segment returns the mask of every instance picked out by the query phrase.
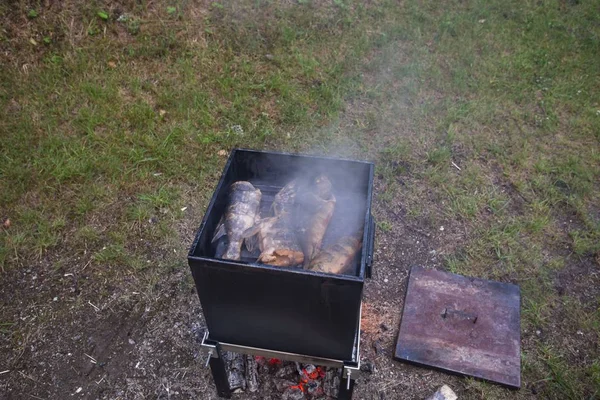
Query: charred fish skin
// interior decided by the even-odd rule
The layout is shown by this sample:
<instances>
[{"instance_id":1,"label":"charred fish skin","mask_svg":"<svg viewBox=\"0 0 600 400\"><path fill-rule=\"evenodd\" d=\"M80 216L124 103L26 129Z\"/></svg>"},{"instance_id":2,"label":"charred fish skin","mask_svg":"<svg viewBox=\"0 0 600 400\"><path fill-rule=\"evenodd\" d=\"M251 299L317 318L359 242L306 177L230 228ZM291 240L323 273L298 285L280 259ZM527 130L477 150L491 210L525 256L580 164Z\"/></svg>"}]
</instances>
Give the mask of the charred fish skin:
<instances>
[{"instance_id":1,"label":"charred fish skin","mask_svg":"<svg viewBox=\"0 0 600 400\"><path fill-rule=\"evenodd\" d=\"M305 255L304 262L305 269L321 249L322 242L334 212L336 199L332 191L332 185L329 179L324 175L319 175L314 181L314 186L312 191L309 195L304 197L304 211L300 217L304 219L300 224L299 232L301 239L301 244Z\"/></svg>"},{"instance_id":2,"label":"charred fish skin","mask_svg":"<svg viewBox=\"0 0 600 400\"><path fill-rule=\"evenodd\" d=\"M315 188L316 186L315 194L320 198L324 200L330 200L333 196L333 186L330 180L324 175L319 175L315 180Z\"/></svg>"},{"instance_id":3,"label":"charred fish skin","mask_svg":"<svg viewBox=\"0 0 600 400\"><path fill-rule=\"evenodd\" d=\"M262 221L258 232L259 242L261 253L257 261L270 265L284 267L292 267L303 263L304 255L295 234L291 228L291 222L287 212L274 217L268 218Z\"/></svg>"},{"instance_id":4,"label":"charred fish skin","mask_svg":"<svg viewBox=\"0 0 600 400\"><path fill-rule=\"evenodd\" d=\"M338 274L345 272L350 265L357 253L361 247L361 241L354 237L350 236L344 236L335 243L322 251L310 262L308 269L313 271Z\"/></svg>"},{"instance_id":5,"label":"charred fish skin","mask_svg":"<svg viewBox=\"0 0 600 400\"><path fill-rule=\"evenodd\" d=\"M234 183L230 186L228 198L228 204L225 211L223 224L219 227L213 241L217 239L224 233L227 235L228 241L227 247L221 258L231 260L240 260L242 245L244 240L243 233L254 225L256 216L258 214L262 193L249 182L245 181L239 181Z\"/></svg>"},{"instance_id":6,"label":"charred fish skin","mask_svg":"<svg viewBox=\"0 0 600 400\"><path fill-rule=\"evenodd\" d=\"M251 228L246 231L243 235L249 243L253 241L255 236L257 238L258 246L261 252L257 261L269 265L285 267L295 266L303 263L304 259L304 255L295 232L292 217L295 208L296 196L298 189L297 181L293 180L286 185L275 195L274 200L271 206L271 212L273 216L260 220Z\"/></svg>"},{"instance_id":7,"label":"charred fish skin","mask_svg":"<svg viewBox=\"0 0 600 400\"><path fill-rule=\"evenodd\" d=\"M298 184L297 180L293 180L287 184L275 195L274 200L271 206L271 211L275 217L284 213L292 214L296 199L298 188Z\"/></svg>"}]
</instances>

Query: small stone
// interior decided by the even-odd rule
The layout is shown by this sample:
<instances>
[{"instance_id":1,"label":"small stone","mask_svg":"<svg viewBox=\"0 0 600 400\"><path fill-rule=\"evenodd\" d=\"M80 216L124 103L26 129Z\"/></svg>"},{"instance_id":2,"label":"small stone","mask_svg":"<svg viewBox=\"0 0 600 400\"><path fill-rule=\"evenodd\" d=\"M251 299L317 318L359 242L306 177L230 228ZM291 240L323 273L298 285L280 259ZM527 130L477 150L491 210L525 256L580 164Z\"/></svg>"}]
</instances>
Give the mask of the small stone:
<instances>
[{"instance_id":1,"label":"small stone","mask_svg":"<svg viewBox=\"0 0 600 400\"><path fill-rule=\"evenodd\" d=\"M431 396L426 399L429 400L457 400L457 396L453 391L451 388L446 385L443 385Z\"/></svg>"},{"instance_id":2,"label":"small stone","mask_svg":"<svg viewBox=\"0 0 600 400\"><path fill-rule=\"evenodd\" d=\"M220 156L227 156L227 151L225 150L220 150L216 153Z\"/></svg>"},{"instance_id":3,"label":"small stone","mask_svg":"<svg viewBox=\"0 0 600 400\"><path fill-rule=\"evenodd\" d=\"M11 224L11 220L8 218L4 221L3 226L3 227L7 229L10 228Z\"/></svg>"},{"instance_id":4,"label":"small stone","mask_svg":"<svg viewBox=\"0 0 600 400\"><path fill-rule=\"evenodd\" d=\"M388 283L388 279L386 277L384 280L384 283Z\"/></svg>"},{"instance_id":5,"label":"small stone","mask_svg":"<svg viewBox=\"0 0 600 400\"><path fill-rule=\"evenodd\" d=\"M538 393L537 388L533 385L531 388L531 390L532 394L536 395Z\"/></svg>"},{"instance_id":6,"label":"small stone","mask_svg":"<svg viewBox=\"0 0 600 400\"><path fill-rule=\"evenodd\" d=\"M54 297L53 300L55 302L59 301L58 300L58 297Z\"/></svg>"},{"instance_id":7,"label":"small stone","mask_svg":"<svg viewBox=\"0 0 600 400\"><path fill-rule=\"evenodd\" d=\"M539 335L541 334L541 330L536 330L535 334L536 332L536 335L540 336Z\"/></svg>"},{"instance_id":8,"label":"small stone","mask_svg":"<svg viewBox=\"0 0 600 400\"><path fill-rule=\"evenodd\" d=\"M114 61L109 61L108 64L109 67L113 69L116 68L117 65L116 64Z\"/></svg>"},{"instance_id":9,"label":"small stone","mask_svg":"<svg viewBox=\"0 0 600 400\"><path fill-rule=\"evenodd\" d=\"M366 361L361 364L360 370L363 372L369 373L369 374L374 372L375 371L375 367L374 364L369 361Z\"/></svg>"},{"instance_id":10,"label":"small stone","mask_svg":"<svg viewBox=\"0 0 600 400\"><path fill-rule=\"evenodd\" d=\"M166 115L167 111L162 109L160 109L159 112L160 117L164 117Z\"/></svg>"},{"instance_id":11,"label":"small stone","mask_svg":"<svg viewBox=\"0 0 600 400\"><path fill-rule=\"evenodd\" d=\"M243 136L244 135L244 131L241 125L232 125L231 128L232 132L239 136Z\"/></svg>"},{"instance_id":12,"label":"small stone","mask_svg":"<svg viewBox=\"0 0 600 400\"><path fill-rule=\"evenodd\" d=\"M382 342L381 339L378 339L372 343L374 344L372 345L377 355L384 353L385 350Z\"/></svg>"},{"instance_id":13,"label":"small stone","mask_svg":"<svg viewBox=\"0 0 600 400\"><path fill-rule=\"evenodd\" d=\"M582 336L585 334L580 330L578 330L577 333L578 335Z\"/></svg>"},{"instance_id":14,"label":"small stone","mask_svg":"<svg viewBox=\"0 0 600 400\"><path fill-rule=\"evenodd\" d=\"M133 339L129 338L128 341L129 344L131 345L135 345L135 341Z\"/></svg>"},{"instance_id":15,"label":"small stone","mask_svg":"<svg viewBox=\"0 0 600 400\"><path fill-rule=\"evenodd\" d=\"M444 229L444 226L440 226L439 230L442 231L444 231L445 227Z\"/></svg>"}]
</instances>

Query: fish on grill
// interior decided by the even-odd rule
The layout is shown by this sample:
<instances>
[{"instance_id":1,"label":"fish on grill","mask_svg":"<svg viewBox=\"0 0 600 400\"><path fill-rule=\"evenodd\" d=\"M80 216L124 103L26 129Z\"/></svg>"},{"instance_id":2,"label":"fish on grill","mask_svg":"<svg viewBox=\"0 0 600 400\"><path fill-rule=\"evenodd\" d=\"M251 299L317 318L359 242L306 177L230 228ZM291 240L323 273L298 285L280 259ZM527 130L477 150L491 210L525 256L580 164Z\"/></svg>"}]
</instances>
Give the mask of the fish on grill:
<instances>
[{"instance_id":1,"label":"fish on grill","mask_svg":"<svg viewBox=\"0 0 600 400\"><path fill-rule=\"evenodd\" d=\"M298 242L297 237L291 226L291 220L288 214L281 214L277 216L265 218L260 221L243 236L248 237L256 235L259 248L261 252L257 260L259 262L266 264L285 267L298 265L303 263L304 258L304 254Z\"/></svg>"},{"instance_id":2,"label":"fish on grill","mask_svg":"<svg viewBox=\"0 0 600 400\"><path fill-rule=\"evenodd\" d=\"M292 181L285 185L275 196L273 202L271 206L271 211L274 216L278 216L284 214L292 215L294 211L294 208L298 191L298 183L296 180L292 180Z\"/></svg>"},{"instance_id":3,"label":"fish on grill","mask_svg":"<svg viewBox=\"0 0 600 400\"><path fill-rule=\"evenodd\" d=\"M259 208L262 195L261 191L253 186L250 182L244 181L239 181L232 184L229 189L227 206L211 242L217 241L222 236L227 235L228 242L226 247L220 258L231 260L240 260L242 247L244 240L243 235L245 231L253 226L259 211Z\"/></svg>"},{"instance_id":4,"label":"fish on grill","mask_svg":"<svg viewBox=\"0 0 600 400\"><path fill-rule=\"evenodd\" d=\"M297 191L297 181L292 181L280 190L276 195L272 204L271 209L273 216L261 219L252 227L245 232L243 236L248 243L256 242L261 252L257 261L266 264L285 267L298 265L303 263L304 259L304 254L300 246L295 232L294 232L292 219Z\"/></svg>"},{"instance_id":5,"label":"fish on grill","mask_svg":"<svg viewBox=\"0 0 600 400\"><path fill-rule=\"evenodd\" d=\"M304 253L304 266L307 267L311 261L321 249L322 243L328 226L332 217L336 203L336 199L332 192L332 185L328 178L324 175L319 175L314 181L312 189L303 196L301 196L298 206L297 222L299 239Z\"/></svg>"},{"instance_id":6,"label":"fish on grill","mask_svg":"<svg viewBox=\"0 0 600 400\"><path fill-rule=\"evenodd\" d=\"M318 253L311 261L307 269L315 271L338 274L346 272L362 245L360 240L351 236L342 236L337 242Z\"/></svg>"}]
</instances>

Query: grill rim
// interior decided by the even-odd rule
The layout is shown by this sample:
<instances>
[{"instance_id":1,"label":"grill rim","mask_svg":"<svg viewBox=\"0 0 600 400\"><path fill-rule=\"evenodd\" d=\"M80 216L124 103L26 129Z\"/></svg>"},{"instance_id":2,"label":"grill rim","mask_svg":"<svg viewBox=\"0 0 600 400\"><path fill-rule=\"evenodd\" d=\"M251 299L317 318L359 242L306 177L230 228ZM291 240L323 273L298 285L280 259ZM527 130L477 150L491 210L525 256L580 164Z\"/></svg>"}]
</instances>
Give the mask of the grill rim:
<instances>
[{"instance_id":1,"label":"grill rim","mask_svg":"<svg viewBox=\"0 0 600 400\"><path fill-rule=\"evenodd\" d=\"M334 277L338 279L357 282L364 282L365 278L370 278L374 243L372 239L374 232L374 221L371 214L374 174L375 164L369 161L296 153L281 152L240 148L233 148L225 164L217 185L214 190L199 227L197 231L187 256L188 262L192 260L198 262L216 261L227 264L241 267L258 268L267 271L283 271L303 275L312 275L324 277ZM367 189L365 213L363 227L362 244L359 274L355 275L334 274L301 269L294 267L278 267L265 264L220 259L213 257L195 255L199 241L205 229L207 221L213 210L218 196L224 186L225 176L238 152L245 152L269 155L276 155L318 159L322 160L350 162L363 164L369 166L369 184ZM219 266L211 266L217 268Z\"/></svg>"}]
</instances>

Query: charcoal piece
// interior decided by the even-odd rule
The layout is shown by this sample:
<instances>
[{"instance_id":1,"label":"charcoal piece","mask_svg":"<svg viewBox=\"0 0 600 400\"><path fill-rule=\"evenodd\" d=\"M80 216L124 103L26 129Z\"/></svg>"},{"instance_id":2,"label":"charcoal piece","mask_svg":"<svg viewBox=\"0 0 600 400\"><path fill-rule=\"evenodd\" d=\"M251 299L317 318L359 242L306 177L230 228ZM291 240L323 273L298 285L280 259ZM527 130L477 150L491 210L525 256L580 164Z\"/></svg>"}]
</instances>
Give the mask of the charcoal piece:
<instances>
[{"instance_id":1,"label":"charcoal piece","mask_svg":"<svg viewBox=\"0 0 600 400\"><path fill-rule=\"evenodd\" d=\"M289 388L283 393L282 398L282 400L304 400L305 396L301 389L297 388Z\"/></svg>"},{"instance_id":2,"label":"charcoal piece","mask_svg":"<svg viewBox=\"0 0 600 400\"><path fill-rule=\"evenodd\" d=\"M314 372L315 372L316 368L313 364L307 364L305 365L304 366L304 371L306 371L306 374L310 375L311 374Z\"/></svg>"},{"instance_id":3,"label":"charcoal piece","mask_svg":"<svg viewBox=\"0 0 600 400\"><path fill-rule=\"evenodd\" d=\"M237 389L245 390L246 386L245 371L244 355L232 352L224 352L223 355L226 364L226 368L228 372L228 379L231 391L235 391Z\"/></svg>"},{"instance_id":4,"label":"charcoal piece","mask_svg":"<svg viewBox=\"0 0 600 400\"><path fill-rule=\"evenodd\" d=\"M257 363L255 357L251 355L245 355L245 375L247 388L250 392L254 392L258 390L258 378Z\"/></svg>"},{"instance_id":5,"label":"charcoal piece","mask_svg":"<svg viewBox=\"0 0 600 400\"><path fill-rule=\"evenodd\" d=\"M296 373L297 369L295 364L291 363L286 363L286 364L282 366L275 372L275 376L280 378L285 377L287 377L295 373Z\"/></svg>"},{"instance_id":6,"label":"charcoal piece","mask_svg":"<svg viewBox=\"0 0 600 400\"><path fill-rule=\"evenodd\" d=\"M287 379L274 378L273 381L278 392L282 393L293 386L297 385L297 382Z\"/></svg>"},{"instance_id":7,"label":"charcoal piece","mask_svg":"<svg viewBox=\"0 0 600 400\"><path fill-rule=\"evenodd\" d=\"M231 370L228 374L228 380L230 387L231 390L244 389L246 385L245 379L243 374L242 371L236 370Z\"/></svg>"},{"instance_id":8,"label":"charcoal piece","mask_svg":"<svg viewBox=\"0 0 600 400\"><path fill-rule=\"evenodd\" d=\"M317 380L310 380L305 384L305 388L307 393L312 396L318 395L321 390L322 392L321 383L321 382Z\"/></svg>"},{"instance_id":9,"label":"charcoal piece","mask_svg":"<svg viewBox=\"0 0 600 400\"><path fill-rule=\"evenodd\" d=\"M340 381L340 377L341 371L337 368L328 368L326 372L325 380L323 386L324 394L329 397L337 398L338 396Z\"/></svg>"}]
</instances>

